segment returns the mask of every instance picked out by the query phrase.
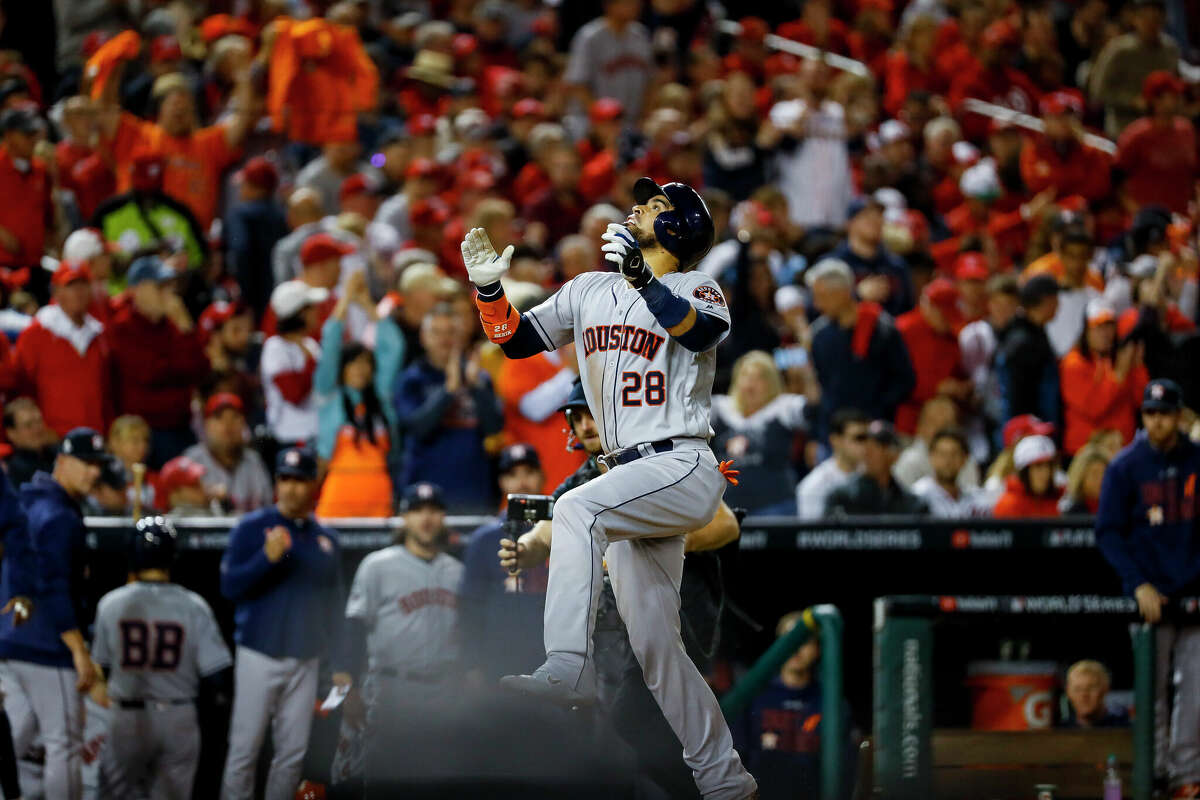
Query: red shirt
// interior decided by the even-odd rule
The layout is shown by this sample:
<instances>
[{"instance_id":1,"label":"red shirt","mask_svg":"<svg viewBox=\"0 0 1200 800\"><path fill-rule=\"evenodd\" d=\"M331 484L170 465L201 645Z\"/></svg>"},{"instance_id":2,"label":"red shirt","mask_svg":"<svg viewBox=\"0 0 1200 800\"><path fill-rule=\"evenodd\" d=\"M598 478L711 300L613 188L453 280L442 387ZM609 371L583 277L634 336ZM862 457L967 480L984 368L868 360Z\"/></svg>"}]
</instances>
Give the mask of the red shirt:
<instances>
[{"instance_id":1,"label":"red shirt","mask_svg":"<svg viewBox=\"0 0 1200 800\"><path fill-rule=\"evenodd\" d=\"M1159 204L1176 213L1186 214L1193 189L1193 181L1200 176L1200 161L1197 154L1197 138L1194 125L1187 118L1178 116L1167 126L1158 126L1152 118L1144 117L1129 124L1119 136L1116 163L1127 175L1125 190L1138 206Z\"/></svg>"},{"instance_id":2,"label":"red shirt","mask_svg":"<svg viewBox=\"0 0 1200 800\"><path fill-rule=\"evenodd\" d=\"M916 383L910 397L897 408L895 423L898 430L906 434L914 434L922 405L938 394L938 386L944 379L965 377L961 367L961 353L957 336L951 333L937 333L917 308L903 314L896 318L896 326L907 347L916 376Z\"/></svg>"},{"instance_id":3,"label":"red shirt","mask_svg":"<svg viewBox=\"0 0 1200 800\"><path fill-rule=\"evenodd\" d=\"M1110 176L1111 165L1109 157L1101 151L1076 141L1071 142L1061 151L1045 136L1025 137L1020 157L1021 176L1028 189L1035 194L1051 186L1057 187L1057 197L1078 195L1090 202L1095 202L1105 197L1111 191Z\"/></svg>"},{"instance_id":4,"label":"red shirt","mask_svg":"<svg viewBox=\"0 0 1200 800\"><path fill-rule=\"evenodd\" d=\"M1061 393L1063 398L1065 425L1063 444L1066 453L1073 454L1086 444L1092 433L1097 430L1112 429L1120 431L1124 441L1132 441L1144 389L1149 380L1146 368L1141 366L1131 369L1124 381L1118 381L1110 359L1086 359L1078 349L1074 349L1063 357L1059 365Z\"/></svg>"},{"instance_id":5,"label":"red shirt","mask_svg":"<svg viewBox=\"0 0 1200 800\"><path fill-rule=\"evenodd\" d=\"M56 156L60 185L74 194L82 219L90 219L98 206L116 192L116 179L112 169L93 148L64 140L56 145Z\"/></svg>"},{"instance_id":6,"label":"red shirt","mask_svg":"<svg viewBox=\"0 0 1200 800\"><path fill-rule=\"evenodd\" d=\"M23 173L17 169L6 148L0 145L0 204L0 225L15 236L19 243L18 251L12 252L0 246L0 266L8 267L39 266L44 252L48 221L54 218L51 200L51 185L43 162L36 158L31 159L28 169Z\"/></svg>"},{"instance_id":7,"label":"red shirt","mask_svg":"<svg viewBox=\"0 0 1200 800\"><path fill-rule=\"evenodd\" d=\"M993 510L993 516L997 518L1051 518L1061 516L1057 505L1062 491L1055 487L1049 496L1036 497L1029 494L1017 475L1010 475L1007 480L1005 492L997 502Z\"/></svg>"},{"instance_id":8,"label":"red shirt","mask_svg":"<svg viewBox=\"0 0 1200 800\"><path fill-rule=\"evenodd\" d=\"M81 355L69 341L53 332L36 319L18 338L15 354L22 390L33 398L42 411L47 425L61 437L75 427L85 426L104 432L114 417L112 383L112 355L104 334L97 333Z\"/></svg>"},{"instance_id":9,"label":"red shirt","mask_svg":"<svg viewBox=\"0 0 1200 800\"><path fill-rule=\"evenodd\" d=\"M105 332L115 363L116 406L120 414L138 414L155 430L187 427L191 417L190 403L194 389L210 370L197 329L184 333L166 318L153 322L144 316L131 303L118 310L110 321Z\"/></svg>"},{"instance_id":10,"label":"red shirt","mask_svg":"<svg viewBox=\"0 0 1200 800\"><path fill-rule=\"evenodd\" d=\"M884 107L891 116L898 115L909 93L914 90L925 90L935 94L943 93L947 86L931 65L925 68L918 67L909 58L907 53L902 50L895 50L886 55Z\"/></svg>"}]
</instances>

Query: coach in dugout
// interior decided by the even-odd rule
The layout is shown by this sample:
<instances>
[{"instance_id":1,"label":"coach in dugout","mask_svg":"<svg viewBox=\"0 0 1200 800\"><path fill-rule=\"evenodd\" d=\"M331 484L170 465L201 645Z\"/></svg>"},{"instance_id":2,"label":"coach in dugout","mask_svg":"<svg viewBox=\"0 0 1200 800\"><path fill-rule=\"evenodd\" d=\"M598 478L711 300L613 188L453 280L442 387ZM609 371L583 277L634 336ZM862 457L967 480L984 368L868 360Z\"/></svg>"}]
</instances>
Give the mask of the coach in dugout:
<instances>
[{"instance_id":1,"label":"coach in dugout","mask_svg":"<svg viewBox=\"0 0 1200 800\"><path fill-rule=\"evenodd\" d=\"M1200 701L1200 626L1173 619L1168 599L1200 595L1200 540L1197 536L1197 481L1200 470L1200 447L1179 433L1182 399L1181 388L1171 380L1154 380L1145 387L1141 411L1144 430L1111 461L1103 480L1095 532L1099 547L1122 581L1124 590L1135 597L1144 620L1157 626L1155 773L1168 779L1174 799L1200 797L1200 727L1197 723L1197 705ZM1169 717L1167 712L1173 683L1174 704Z\"/></svg>"}]
</instances>

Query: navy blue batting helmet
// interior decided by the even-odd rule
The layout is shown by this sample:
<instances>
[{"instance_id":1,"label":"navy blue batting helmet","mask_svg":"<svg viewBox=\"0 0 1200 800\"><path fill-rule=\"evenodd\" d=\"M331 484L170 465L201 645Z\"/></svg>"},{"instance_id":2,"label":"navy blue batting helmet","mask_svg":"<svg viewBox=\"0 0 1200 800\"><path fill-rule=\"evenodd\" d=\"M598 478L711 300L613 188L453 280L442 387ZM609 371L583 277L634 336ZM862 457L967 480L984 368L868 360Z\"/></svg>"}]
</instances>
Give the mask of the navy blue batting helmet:
<instances>
[{"instance_id":1,"label":"navy blue batting helmet","mask_svg":"<svg viewBox=\"0 0 1200 800\"><path fill-rule=\"evenodd\" d=\"M700 195L691 187L681 183L673 182L660 186L649 177L642 177L636 181L633 191L635 201L643 206L656 196L663 195L669 200L673 208L658 215L654 223L655 236L660 245L679 260L681 269L691 268L710 250L714 239L714 224L710 213Z\"/></svg>"},{"instance_id":2,"label":"navy blue batting helmet","mask_svg":"<svg viewBox=\"0 0 1200 800\"><path fill-rule=\"evenodd\" d=\"M149 569L168 569L174 561L178 538L177 532L172 522L161 516L146 516L136 522L130 543L130 565L133 572Z\"/></svg>"}]
</instances>

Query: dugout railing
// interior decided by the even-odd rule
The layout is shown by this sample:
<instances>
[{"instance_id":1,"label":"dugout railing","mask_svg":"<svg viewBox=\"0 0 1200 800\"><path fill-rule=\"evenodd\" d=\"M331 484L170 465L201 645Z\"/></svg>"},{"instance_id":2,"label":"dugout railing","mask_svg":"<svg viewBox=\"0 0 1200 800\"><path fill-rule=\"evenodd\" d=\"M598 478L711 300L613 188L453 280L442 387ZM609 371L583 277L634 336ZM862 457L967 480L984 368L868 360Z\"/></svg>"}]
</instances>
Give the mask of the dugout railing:
<instances>
[{"instance_id":1,"label":"dugout railing","mask_svg":"<svg viewBox=\"0 0 1200 800\"><path fill-rule=\"evenodd\" d=\"M1132 598L1089 595L1018 596L1014 595L954 596L909 595L878 598L875 602L875 675L873 723L874 777L876 794L891 800L927 800L938 796L934 779L933 721L935 717L933 671L935 622L948 618L1031 617L1106 617L1129 626L1134 661L1134 714L1132 730L1132 800L1151 800L1153 794L1155 731L1155 677L1156 643L1154 627L1139 621L1136 602ZM1200 598L1180 598L1172 600L1170 611L1178 617L1200 619ZM1044 734L1029 732L1018 735L1034 737Z\"/></svg>"}]
</instances>

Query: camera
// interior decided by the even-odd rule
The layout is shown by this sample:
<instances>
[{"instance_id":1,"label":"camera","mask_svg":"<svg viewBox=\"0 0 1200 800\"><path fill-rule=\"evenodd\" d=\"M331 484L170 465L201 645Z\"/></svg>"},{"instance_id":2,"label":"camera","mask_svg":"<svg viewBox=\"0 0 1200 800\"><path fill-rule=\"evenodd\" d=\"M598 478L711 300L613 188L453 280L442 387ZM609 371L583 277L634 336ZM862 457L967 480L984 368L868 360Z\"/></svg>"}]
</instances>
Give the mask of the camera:
<instances>
[{"instance_id":1,"label":"camera","mask_svg":"<svg viewBox=\"0 0 1200 800\"><path fill-rule=\"evenodd\" d=\"M508 522L522 522L531 523L539 521L552 519L553 513L554 499L547 495L523 494L508 494L507 499L507 514L506 518Z\"/></svg>"}]
</instances>

